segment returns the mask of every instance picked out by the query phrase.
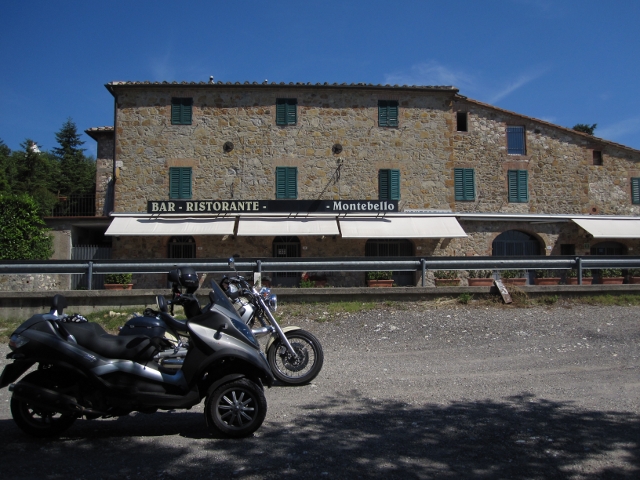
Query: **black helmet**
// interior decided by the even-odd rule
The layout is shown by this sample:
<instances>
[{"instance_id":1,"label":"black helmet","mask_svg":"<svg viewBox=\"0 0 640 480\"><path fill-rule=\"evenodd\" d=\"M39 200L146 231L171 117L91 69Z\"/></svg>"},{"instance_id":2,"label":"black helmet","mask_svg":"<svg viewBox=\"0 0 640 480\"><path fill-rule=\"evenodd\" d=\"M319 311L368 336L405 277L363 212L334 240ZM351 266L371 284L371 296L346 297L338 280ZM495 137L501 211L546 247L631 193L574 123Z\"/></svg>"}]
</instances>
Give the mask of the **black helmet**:
<instances>
[{"instance_id":1,"label":"black helmet","mask_svg":"<svg viewBox=\"0 0 640 480\"><path fill-rule=\"evenodd\" d=\"M188 267L184 267L179 269L173 270L168 273L168 280L173 283L181 286L186 288L186 293L194 293L198 289L199 285L199 280L196 272L194 268Z\"/></svg>"}]
</instances>

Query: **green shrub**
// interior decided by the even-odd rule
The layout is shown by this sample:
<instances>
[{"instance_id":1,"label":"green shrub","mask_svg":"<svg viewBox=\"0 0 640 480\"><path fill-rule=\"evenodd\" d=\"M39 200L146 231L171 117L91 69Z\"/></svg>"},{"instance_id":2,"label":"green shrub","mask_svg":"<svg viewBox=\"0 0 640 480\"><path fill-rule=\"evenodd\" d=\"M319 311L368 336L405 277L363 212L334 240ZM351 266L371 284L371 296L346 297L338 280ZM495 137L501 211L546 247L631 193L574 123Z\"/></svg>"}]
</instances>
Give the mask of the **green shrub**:
<instances>
[{"instance_id":1,"label":"green shrub","mask_svg":"<svg viewBox=\"0 0 640 480\"><path fill-rule=\"evenodd\" d=\"M536 270L536 278L554 278L559 276L559 271L557 270L551 270L544 269L540 270Z\"/></svg>"},{"instance_id":2,"label":"green shrub","mask_svg":"<svg viewBox=\"0 0 640 480\"><path fill-rule=\"evenodd\" d=\"M440 279L457 279L458 277L457 271L451 270L435 270L433 273L435 278Z\"/></svg>"},{"instance_id":3,"label":"green shrub","mask_svg":"<svg viewBox=\"0 0 640 480\"><path fill-rule=\"evenodd\" d=\"M38 206L34 200L26 194L18 195L0 195L0 246L0 260L45 260L50 258L53 253L53 241L45 224L38 214Z\"/></svg>"},{"instance_id":4,"label":"green shrub","mask_svg":"<svg viewBox=\"0 0 640 480\"><path fill-rule=\"evenodd\" d=\"M117 284L126 285L131 283L132 279L132 274L129 273L125 274L109 274L105 275L105 284Z\"/></svg>"},{"instance_id":5,"label":"green shrub","mask_svg":"<svg viewBox=\"0 0 640 480\"><path fill-rule=\"evenodd\" d=\"M491 278L493 274L494 273L490 270L470 270L469 273L469 278Z\"/></svg>"},{"instance_id":6,"label":"green shrub","mask_svg":"<svg viewBox=\"0 0 640 480\"><path fill-rule=\"evenodd\" d=\"M370 280L387 280L392 279L392 272L390 271L369 271L371 272L367 272L367 279Z\"/></svg>"},{"instance_id":7,"label":"green shrub","mask_svg":"<svg viewBox=\"0 0 640 480\"><path fill-rule=\"evenodd\" d=\"M573 278L577 278L578 269L571 269L567 271L567 277ZM587 269L583 269L582 272L582 276L583 278L592 276L591 271L592 270Z\"/></svg>"},{"instance_id":8,"label":"green shrub","mask_svg":"<svg viewBox=\"0 0 640 480\"><path fill-rule=\"evenodd\" d=\"M500 277L503 278L509 279L514 278L521 278L525 276L524 271L520 270L504 270L500 271Z\"/></svg>"},{"instance_id":9,"label":"green shrub","mask_svg":"<svg viewBox=\"0 0 640 480\"><path fill-rule=\"evenodd\" d=\"M622 275L622 270L620 269L602 269L601 272L601 276L607 278L617 277L621 277Z\"/></svg>"}]
</instances>

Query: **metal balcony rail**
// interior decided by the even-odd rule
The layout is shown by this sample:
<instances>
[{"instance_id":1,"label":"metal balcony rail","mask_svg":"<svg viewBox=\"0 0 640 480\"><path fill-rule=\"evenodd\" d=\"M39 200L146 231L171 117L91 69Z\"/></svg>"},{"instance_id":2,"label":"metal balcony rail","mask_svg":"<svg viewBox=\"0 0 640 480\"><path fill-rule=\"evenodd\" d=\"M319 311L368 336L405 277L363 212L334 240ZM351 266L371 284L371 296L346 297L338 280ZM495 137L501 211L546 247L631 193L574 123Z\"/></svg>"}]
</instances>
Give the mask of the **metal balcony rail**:
<instances>
[{"instance_id":1,"label":"metal balcony rail","mask_svg":"<svg viewBox=\"0 0 640 480\"><path fill-rule=\"evenodd\" d=\"M88 216L95 216L95 194L76 194L78 195L60 196L59 195L57 204L52 209L50 213L50 217L65 217Z\"/></svg>"},{"instance_id":2,"label":"metal balcony rail","mask_svg":"<svg viewBox=\"0 0 640 480\"><path fill-rule=\"evenodd\" d=\"M330 272L357 271L413 271L422 273L422 286L425 286L425 278L427 270L528 270L543 269L566 270L575 269L579 271L577 276L580 282L583 269L605 269L612 268L621 269L640 268L640 256L530 256L526 257L360 257L338 258L239 258L235 260L236 269L240 272ZM87 274L89 290L93 274L126 273L166 273L171 269L189 266L194 268L200 273L231 273L227 259L219 259L117 260L81 261L76 260L20 261L0 261L0 274Z\"/></svg>"}]
</instances>

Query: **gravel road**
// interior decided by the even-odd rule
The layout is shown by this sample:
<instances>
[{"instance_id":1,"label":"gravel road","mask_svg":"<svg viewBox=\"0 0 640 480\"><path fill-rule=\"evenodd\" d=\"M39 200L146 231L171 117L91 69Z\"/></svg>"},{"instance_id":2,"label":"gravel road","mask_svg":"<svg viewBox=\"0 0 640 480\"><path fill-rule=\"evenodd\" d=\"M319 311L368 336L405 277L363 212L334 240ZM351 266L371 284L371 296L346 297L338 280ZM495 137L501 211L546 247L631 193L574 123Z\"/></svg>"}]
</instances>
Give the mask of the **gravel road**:
<instances>
[{"instance_id":1,"label":"gravel road","mask_svg":"<svg viewBox=\"0 0 640 480\"><path fill-rule=\"evenodd\" d=\"M8 389L0 390L0 464L5 478L159 478L229 478L248 479L271 478L481 478L548 479L640 478L640 308L556 305L548 307L518 308L410 303L352 314L322 315L322 323L300 315L294 322L318 336L325 349L325 367L314 383L303 387L273 387L266 392L269 408L265 423L251 439L231 440L210 437L200 409L135 415L109 420L77 421L62 439L51 441L34 440L21 433L10 418ZM0 346L0 366L5 364L6 345Z\"/></svg>"}]
</instances>

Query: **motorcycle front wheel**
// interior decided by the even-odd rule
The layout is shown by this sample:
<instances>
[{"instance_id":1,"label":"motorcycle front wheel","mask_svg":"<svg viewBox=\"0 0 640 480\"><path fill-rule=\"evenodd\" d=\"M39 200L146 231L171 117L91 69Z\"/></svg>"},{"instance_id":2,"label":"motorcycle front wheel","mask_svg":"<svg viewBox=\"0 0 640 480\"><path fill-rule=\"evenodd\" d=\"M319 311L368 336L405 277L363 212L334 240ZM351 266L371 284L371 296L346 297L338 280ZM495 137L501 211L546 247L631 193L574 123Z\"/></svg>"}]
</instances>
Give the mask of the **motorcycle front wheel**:
<instances>
[{"instance_id":1,"label":"motorcycle front wheel","mask_svg":"<svg viewBox=\"0 0 640 480\"><path fill-rule=\"evenodd\" d=\"M228 437L239 438L248 436L257 430L262 424L266 416L267 404L263 390L255 383L245 378L224 384L208 396L205 405L205 414L207 425L214 433L218 432Z\"/></svg>"},{"instance_id":2,"label":"motorcycle front wheel","mask_svg":"<svg viewBox=\"0 0 640 480\"><path fill-rule=\"evenodd\" d=\"M290 385L303 385L312 381L319 373L323 364L323 351L320 343L317 338L307 331L301 330L294 330L285 333L287 338L297 355L295 358L278 339L271 345L267 353L267 358L273 374L280 382Z\"/></svg>"},{"instance_id":3,"label":"motorcycle front wheel","mask_svg":"<svg viewBox=\"0 0 640 480\"><path fill-rule=\"evenodd\" d=\"M40 405L34 405L25 400L17 398L15 394L11 397L10 406L13 419L20 429L31 436L43 438L57 436L61 434L71 426L77 418L76 413L66 412L62 413L56 411L55 406L47 407ZM48 370L37 370L26 376L22 381L54 391L60 391L62 382L56 381L56 375L52 375Z\"/></svg>"}]
</instances>

